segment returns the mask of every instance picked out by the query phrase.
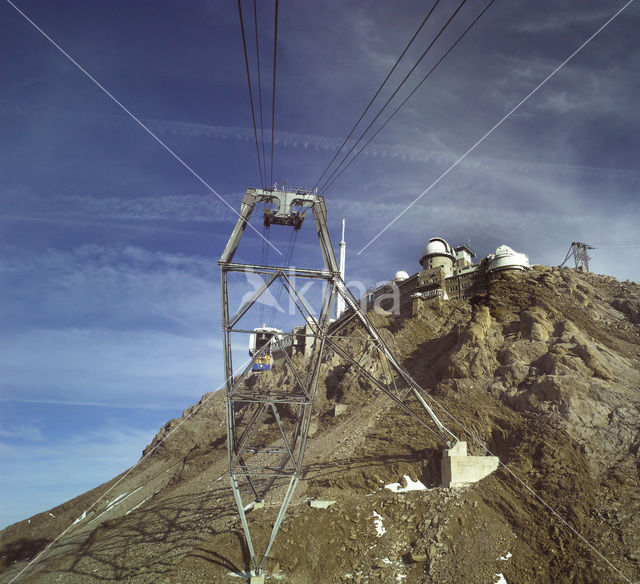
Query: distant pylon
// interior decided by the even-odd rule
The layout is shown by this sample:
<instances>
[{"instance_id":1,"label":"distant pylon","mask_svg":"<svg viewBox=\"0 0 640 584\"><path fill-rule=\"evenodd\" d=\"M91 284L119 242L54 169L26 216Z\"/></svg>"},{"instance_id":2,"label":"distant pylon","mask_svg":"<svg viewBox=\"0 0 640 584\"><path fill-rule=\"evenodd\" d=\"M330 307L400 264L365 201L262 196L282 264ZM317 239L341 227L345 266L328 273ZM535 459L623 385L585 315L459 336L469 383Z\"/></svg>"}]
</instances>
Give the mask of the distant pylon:
<instances>
[{"instance_id":1,"label":"distant pylon","mask_svg":"<svg viewBox=\"0 0 640 584\"><path fill-rule=\"evenodd\" d=\"M587 250L594 249L593 247L581 242L572 242L563 262L561 263L559 267L563 267L572 255L574 257L575 267L576 270L582 270L588 272L589 270L589 263L590 257L588 254Z\"/></svg>"}]
</instances>

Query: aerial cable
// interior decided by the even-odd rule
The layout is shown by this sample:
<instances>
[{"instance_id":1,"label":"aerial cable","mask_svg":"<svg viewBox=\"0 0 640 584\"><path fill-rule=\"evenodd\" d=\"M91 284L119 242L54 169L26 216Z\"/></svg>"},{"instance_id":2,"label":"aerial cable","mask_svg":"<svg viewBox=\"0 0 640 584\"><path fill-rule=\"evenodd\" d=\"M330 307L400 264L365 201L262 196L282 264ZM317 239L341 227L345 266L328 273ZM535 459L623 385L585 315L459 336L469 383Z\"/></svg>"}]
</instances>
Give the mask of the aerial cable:
<instances>
[{"instance_id":1,"label":"aerial cable","mask_svg":"<svg viewBox=\"0 0 640 584\"><path fill-rule=\"evenodd\" d=\"M401 82L376 115L342 159L338 165L331 174L320 189L322 191L337 172L345 161L357 146L369 130L374 124L414 71L455 17L468 0L463 0L457 8L437 34L408 73L405 76Z\"/></svg>"},{"instance_id":2,"label":"aerial cable","mask_svg":"<svg viewBox=\"0 0 640 584\"><path fill-rule=\"evenodd\" d=\"M252 118L258 165L261 183L264 188L265 183L263 176L259 148L259 143L257 133L255 114L249 66L245 32L242 11L241 0L238 0L238 6L242 37L245 64L249 93L250 103Z\"/></svg>"},{"instance_id":3,"label":"aerial cable","mask_svg":"<svg viewBox=\"0 0 640 584\"><path fill-rule=\"evenodd\" d=\"M316 182L313 188L315 189L338 156L340 152L364 117L379 94L391 76L419 33L422 29L438 4L441 0L436 0L436 1L404 49L383 81L359 118L352 128L340 147L338 149L329 163Z\"/></svg>"},{"instance_id":4,"label":"aerial cable","mask_svg":"<svg viewBox=\"0 0 640 584\"><path fill-rule=\"evenodd\" d=\"M601 245L590 246L594 249L609 250L619 250L636 249L640 248L640 244L626 244L628 245L620 246L599 246Z\"/></svg>"},{"instance_id":5,"label":"aerial cable","mask_svg":"<svg viewBox=\"0 0 640 584\"><path fill-rule=\"evenodd\" d=\"M282 267L287 267L291 259L293 252L296 243L299 230L293 229L291 233L285 257L282 263ZM277 309L282 293L284 286L284 284L281 280L280 283L273 308L269 326L273 326Z\"/></svg>"},{"instance_id":6,"label":"aerial cable","mask_svg":"<svg viewBox=\"0 0 640 584\"><path fill-rule=\"evenodd\" d=\"M253 0L254 22L255 33L256 53L257 67L259 106L260 128L260 132L262 151L262 163L264 167L264 175L266 178L266 160L264 138L263 111L263 103L261 87L261 71L260 62L259 39L258 30L257 7L257 0Z\"/></svg>"},{"instance_id":7,"label":"aerial cable","mask_svg":"<svg viewBox=\"0 0 640 584\"><path fill-rule=\"evenodd\" d=\"M262 246L262 250L261 265L267 265L266 252L266 244L264 240ZM261 301L259 311L260 316L259 319L260 323L263 323L264 305ZM263 238L266 239L268 233L266 225L263 225Z\"/></svg>"},{"instance_id":8,"label":"aerial cable","mask_svg":"<svg viewBox=\"0 0 640 584\"><path fill-rule=\"evenodd\" d=\"M267 244L269 243L270 233L269 225L265 223L263 225L263 236L262 249L261 266L267 266L268 264L269 258L268 254L269 250ZM260 323L264 323L263 316L264 318L264 304L260 302Z\"/></svg>"},{"instance_id":9,"label":"aerial cable","mask_svg":"<svg viewBox=\"0 0 640 584\"><path fill-rule=\"evenodd\" d=\"M325 184L323 191L325 191L333 185L333 184L346 170L363 151L388 123L409 100L437 68L484 14L496 0L491 0L482 11L458 37L413 90L390 115L384 122L350 160L337 174L331 181Z\"/></svg>"},{"instance_id":10,"label":"aerial cable","mask_svg":"<svg viewBox=\"0 0 640 584\"><path fill-rule=\"evenodd\" d=\"M279 0L275 0L275 21L274 44L273 69L273 79L272 102L271 137L271 150L270 173L270 184L273 185L273 175L274 153L274 137L275 107L276 85L276 73L277 51L278 21L278 12Z\"/></svg>"},{"instance_id":11,"label":"aerial cable","mask_svg":"<svg viewBox=\"0 0 640 584\"><path fill-rule=\"evenodd\" d=\"M640 240L635 240L637 241L625 241L605 242L595 242L594 245L617 245L636 244L640 244Z\"/></svg>"},{"instance_id":12,"label":"aerial cable","mask_svg":"<svg viewBox=\"0 0 640 584\"><path fill-rule=\"evenodd\" d=\"M599 247L623 247L639 245L640 241L632 241L628 242L611 242L595 243L592 245Z\"/></svg>"},{"instance_id":13,"label":"aerial cable","mask_svg":"<svg viewBox=\"0 0 640 584\"><path fill-rule=\"evenodd\" d=\"M320 188L321 193L326 189L331 180L348 158L377 120L404 84L444 31L456 16L467 0L463 0L422 54L418 60L406 75L393 93L388 99L373 119L351 147L331 174Z\"/></svg>"}]
</instances>

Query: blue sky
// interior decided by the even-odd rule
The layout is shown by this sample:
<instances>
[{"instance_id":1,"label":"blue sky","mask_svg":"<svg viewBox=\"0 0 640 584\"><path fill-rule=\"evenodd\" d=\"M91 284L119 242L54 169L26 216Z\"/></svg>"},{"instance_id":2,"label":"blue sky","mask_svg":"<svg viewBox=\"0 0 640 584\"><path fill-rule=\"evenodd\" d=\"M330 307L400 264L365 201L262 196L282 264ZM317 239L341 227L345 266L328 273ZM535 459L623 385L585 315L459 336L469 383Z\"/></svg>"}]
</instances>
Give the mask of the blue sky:
<instances>
[{"instance_id":1,"label":"blue sky","mask_svg":"<svg viewBox=\"0 0 640 584\"><path fill-rule=\"evenodd\" d=\"M1 374L0 463L2 467L0 527L49 508L108 479L134 463L160 426L223 382L218 258L234 224L234 214L120 109L7 2L0 5L0 198ZM515 4L497 0L464 41L326 194L332 236L337 245L341 217L347 218L347 279L373 284L389 278L399 268L413 273L427 237L441 234L452 243L468 242L481 257L504 243L529 255L531 262L558 265L572 242L637 241L639 212L640 90L640 6L633 2L570 62L364 253L357 252L624 4L618 1L530 0ZM120 2L16 0L16 4L236 209L247 186L259 186L237 10L235 2ZM326 2L280 2L274 180L312 187L430 7L428 2ZM594 249L591 269L620 278L640 281L640 264L629 250ZM457 3L443 1L392 80L398 82ZM472 0L418 70L419 79L454 38L486 4ZM270 91L273 1L259 2L265 93ZM310 261L311 241L300 240L296 262ZM259 239L250 233L248 240L260 253ZM286 246L286 236L274 234L276 244ZM247 249L243 259L259 260Z\"/></svg>"}]
</instances>

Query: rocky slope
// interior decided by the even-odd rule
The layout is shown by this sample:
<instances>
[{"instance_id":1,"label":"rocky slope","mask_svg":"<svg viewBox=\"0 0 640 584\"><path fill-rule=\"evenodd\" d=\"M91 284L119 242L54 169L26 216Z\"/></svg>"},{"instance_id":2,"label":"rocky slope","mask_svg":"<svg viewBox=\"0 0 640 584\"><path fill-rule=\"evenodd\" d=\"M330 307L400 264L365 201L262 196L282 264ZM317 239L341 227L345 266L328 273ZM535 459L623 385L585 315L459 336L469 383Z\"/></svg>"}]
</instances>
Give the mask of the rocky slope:
<instances>
[{"instance_id":1,"label":"rocky slope","mask_svg":"<svg viewBox=\"0 0 640 584\"><path fill-rule=\"evenodd\" d=\"M539 267L530 272L504 277L473 302L424 303L416 317L376 316L376 323L409 370L455 420L440 411L443 421L468 442L472 454L495 453L504 465L476 485L454 490L438 488L441 445L433 435L371 389L334 355L325 359L303 477L267 565L267 581L299 583L323 582L490 583L565 582L619 583L640 581L640 285L588 273ZM36 563L20 574L16 582L109 582L160 583L239 582L238 574L248 568L242 535L226 473L224 398L220 393L206 395L179 420L169 421L146 450L146 458L128 473L57 508L0 531L1 582L11 582L35 554L81 517ZM265 507L249 512L258 545L265 542L278 508L268 498ZM393 492L383 486L403 480L404 475L427 484L428 490ZM307 502L314 497L336 501L328 510L312 509ZM286 373L275 371L260 378L259 383L286 382ZM385 373L370 355L363 362L372 372ZM343 415L333 416L336 402L349 406Z\"/></svg>"}]
</instances>

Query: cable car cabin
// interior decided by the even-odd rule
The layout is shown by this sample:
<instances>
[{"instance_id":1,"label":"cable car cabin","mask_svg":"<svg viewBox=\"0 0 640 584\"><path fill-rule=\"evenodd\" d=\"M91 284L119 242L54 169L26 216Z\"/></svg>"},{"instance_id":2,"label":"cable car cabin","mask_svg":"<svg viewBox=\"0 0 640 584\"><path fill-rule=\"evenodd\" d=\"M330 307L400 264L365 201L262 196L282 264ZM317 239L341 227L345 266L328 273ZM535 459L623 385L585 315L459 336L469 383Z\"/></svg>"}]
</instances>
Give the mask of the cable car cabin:
<instances>
[{"instance_id":1,"label":"cable car cabin","mask_svg":"<svg viewBox=\"0 0 640 584\"><path fill-rule=\"evenodd\" d=\"M263 355L256 359L256 361L252 367L252 371L262 371L271 370L273 363L273 359L271 355Z\"/></svg>"},{"instance_id":2,"label":"cable car cabin","mask_svg":"<svg viewBox=\"0 0 640 584\"><path fill-rule=\"evenodd\" d=\"M252 371L262 371L269 370L273 367L272 347L275 342L274 337L277 335L282 336L282 331L276 328L270 327L255 328L249 339L249 355L252 357L261 351L266 344L270 344L256 360L252 367Z\"/></svg>"}]
</instances>

